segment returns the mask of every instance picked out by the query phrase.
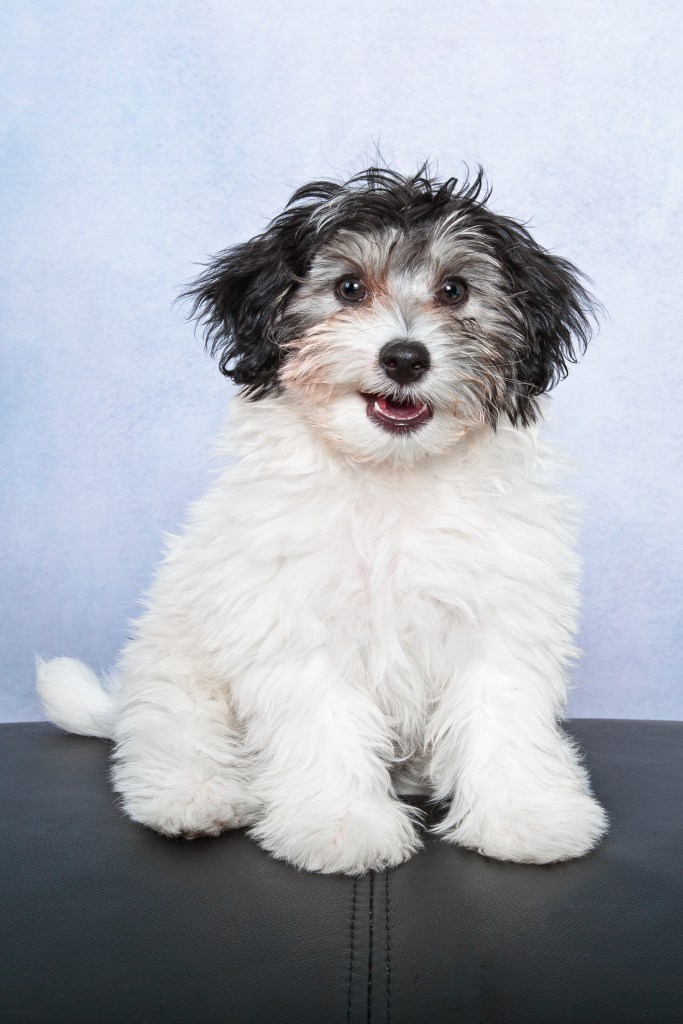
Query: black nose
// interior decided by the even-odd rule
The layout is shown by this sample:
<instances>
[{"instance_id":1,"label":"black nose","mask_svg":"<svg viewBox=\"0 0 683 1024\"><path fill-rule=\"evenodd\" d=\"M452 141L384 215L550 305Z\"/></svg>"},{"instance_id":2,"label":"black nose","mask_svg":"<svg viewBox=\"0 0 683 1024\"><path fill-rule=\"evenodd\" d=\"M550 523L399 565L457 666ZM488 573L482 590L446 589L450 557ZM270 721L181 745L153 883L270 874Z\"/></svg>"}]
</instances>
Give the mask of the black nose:
<instances>
[{"instance_id":1,"label":"black nose","mask_svg":"<svg viewBox=\"0 0 683 1024\"><path fill-rule=\"evenodd\" d=\"M419 380L430 367L430 358L428 350L423 343L403 340L386 343L379 353L379 363L389 377L398 383L405 384Z\"/></svg>"}]
</instances>

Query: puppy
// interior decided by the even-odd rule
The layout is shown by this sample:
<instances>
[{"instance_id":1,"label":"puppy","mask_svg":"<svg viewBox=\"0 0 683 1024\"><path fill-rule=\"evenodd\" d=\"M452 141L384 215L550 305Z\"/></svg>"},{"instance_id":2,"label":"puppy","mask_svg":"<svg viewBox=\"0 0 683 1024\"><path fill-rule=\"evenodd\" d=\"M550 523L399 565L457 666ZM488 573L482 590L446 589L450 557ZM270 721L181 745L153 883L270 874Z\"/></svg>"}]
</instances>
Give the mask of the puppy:
<instances>
[{"instance_id":1,"label":"puppy","mask_svg":"<svg viewBox=\"0 0 683 1024\"><path fill-rule=\"evenodd\" d=\"M500 860L543 863L583 856L604 836L607 816L594 798L578 748L561 729L574 646L579 572L568 503L552 489L553 456L538 432L542 394L561 378L587 342L593 305L574 266L539 247L520 223L490 211L482 173L469 182L435 181L425 167L413 177L374 167L342 184L319 180L300 189L262 235L219 254L188 293L221 371L241 388L231 404L232 427L224 442L227 467L171 542L139 622L108 685L71 658L38 663L38 685L47 717L70 731L114 739L113 784L129 817L170 836L212 835L244 825L266 850L304 870L355 874L399 865L419 848L419 814L398 795L424 792L443 807L436 831L445 840Z\"/></svg>"}]
</instances>

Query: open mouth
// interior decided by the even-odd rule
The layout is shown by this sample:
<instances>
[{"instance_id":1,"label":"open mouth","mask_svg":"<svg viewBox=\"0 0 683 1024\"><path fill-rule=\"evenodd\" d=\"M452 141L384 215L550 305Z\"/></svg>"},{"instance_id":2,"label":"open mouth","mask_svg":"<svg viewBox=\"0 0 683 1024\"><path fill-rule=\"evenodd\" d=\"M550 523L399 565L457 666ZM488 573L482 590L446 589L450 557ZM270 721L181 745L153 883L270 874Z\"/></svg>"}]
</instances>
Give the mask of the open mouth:
<instances>
[{"instance_id":1,"label":"open mouth","mask_svg":"<svg viewBox=\"0 0 683 1024\"><path fill-rule=\"evenodd\" d=\"M361 393L367 404L367 413L369 417L384 429L394 432L408 432L422 425L432 418L434 409L425 402L412 400L399 400L376 394Z\"/></svg>"}]
</instances>

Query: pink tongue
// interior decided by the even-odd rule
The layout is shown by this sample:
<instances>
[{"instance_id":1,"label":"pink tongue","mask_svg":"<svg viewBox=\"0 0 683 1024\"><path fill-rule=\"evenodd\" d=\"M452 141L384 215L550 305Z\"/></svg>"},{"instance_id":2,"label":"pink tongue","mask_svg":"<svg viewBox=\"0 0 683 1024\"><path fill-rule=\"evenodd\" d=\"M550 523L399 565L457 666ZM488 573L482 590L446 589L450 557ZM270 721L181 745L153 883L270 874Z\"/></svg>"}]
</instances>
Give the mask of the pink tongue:
<instances>
[{"instance_id":1,"label":"pink tongue","mask_svg":"<svg viewBox=\"0 0 683 1024\"><path fill-rule=\"evenodd\" d=\"M393 418L401 418L410 419L416 417L423 410L423 405L409 402L397 402L388 397L377 396L376 400L379 410L385 412Z\"/></svg>"}]
</instances>

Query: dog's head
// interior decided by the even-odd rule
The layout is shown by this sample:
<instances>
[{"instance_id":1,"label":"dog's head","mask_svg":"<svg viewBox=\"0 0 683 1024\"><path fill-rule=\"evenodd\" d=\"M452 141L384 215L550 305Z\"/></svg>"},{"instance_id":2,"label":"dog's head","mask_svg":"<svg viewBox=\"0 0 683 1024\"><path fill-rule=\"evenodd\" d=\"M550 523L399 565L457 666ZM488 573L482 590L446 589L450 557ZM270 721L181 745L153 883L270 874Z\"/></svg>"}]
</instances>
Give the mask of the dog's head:
<instances>
[{"instance_id":1,"label":"dog's head","mask_svg":"<svg viewBox=\"0 0 683 1024\"><path fill-rule=\"evenodd\" d=\"M588 340L592 302L572 264L541 249L522 224L490 211L482 173L459 188L454 178L440 184L423 169L411 178L373 167L344 183L314 182L300 188L263 234L219 254L187 294L194 299L193 314L205 327L208 349L219 358L220 368L254 400L285 391L297 409L335 449L356 460L406 462L448 450L475 426L495 427L501 415L522 426L532 423L538 416L538 397L566 375L568 361L575 361Z\"/></svg>"}]
</instances>

